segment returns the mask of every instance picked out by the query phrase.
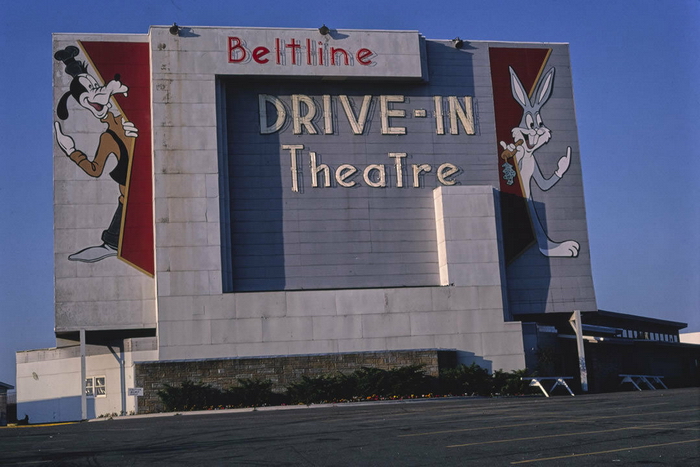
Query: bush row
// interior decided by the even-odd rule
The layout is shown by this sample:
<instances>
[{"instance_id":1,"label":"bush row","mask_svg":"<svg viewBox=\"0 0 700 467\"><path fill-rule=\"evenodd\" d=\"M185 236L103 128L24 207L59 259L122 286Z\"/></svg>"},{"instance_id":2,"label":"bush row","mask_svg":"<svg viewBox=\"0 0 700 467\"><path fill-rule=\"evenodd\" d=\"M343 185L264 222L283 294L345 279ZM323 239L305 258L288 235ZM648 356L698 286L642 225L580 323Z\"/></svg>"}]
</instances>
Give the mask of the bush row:
<instances>
[{"instance_id":1,"label":"bush row","mask_svg":"<svg viewBox=\"0 0 700 467\"><path fill-rule=\"evenodd\" d=\"M348 374L337 373L313 377L304 376L298 381L287 387L285 393L272 392L272 382L247 379L238 379L239 386L223 389L219 389L205 383L186 381L178 386L166 385L158 394L167 411L197 410L219 408L253 407L289 404L303 404L445 396L450 395L473 395L486 396L531 394L531 388L519 378L525 375L524 370L509 372L497 371L492 374L477 364L441 370L439 379L426 374L422 366L416 365L385 370L365 367Z\"/></svg>"}]
</instances>

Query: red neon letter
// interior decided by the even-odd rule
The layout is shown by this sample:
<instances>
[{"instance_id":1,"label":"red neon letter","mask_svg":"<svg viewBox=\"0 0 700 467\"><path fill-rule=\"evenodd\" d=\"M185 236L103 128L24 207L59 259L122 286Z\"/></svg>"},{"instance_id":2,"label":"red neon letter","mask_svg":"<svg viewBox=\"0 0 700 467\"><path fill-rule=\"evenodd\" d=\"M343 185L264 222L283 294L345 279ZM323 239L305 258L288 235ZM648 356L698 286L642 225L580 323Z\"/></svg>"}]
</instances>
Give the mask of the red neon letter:
<instances>
[{"instance_id":1,"label":"red neon letter","mask_svg":"<svg viewBox=\"0 0 700 467\"><path fill-rule=\"evenodd\" d=\"M357 51L356 58L359 63L366 66L372 64L372 60L371 59L374 55L374 53L370 50L366 48L362 48Z\"/></svg>"},{"instance_id":2,"label":"red neon letter","mask_svg":"<svg viewBox=\"0 0 700 467\"><path fill-rule=\"evenodd\" d=\"M297 43L295 39L293 38L292 38L290 43L285 45L286 48L291 48L292 50L292 63L293 65L297 64L297 59L296 61L297 53L297 49L301 49L301 44Z\"/></svg>"},{"instance_id":3,"label":"red neon letter","mask_svg":"<svg viewBox=\"0 0 700 467\"><path fill-rule=\"evenodd\" d=\"M269 59L263 57L269 53L270 51L269 49L263 46L262 46L255 48L252 53L253 58L255 62L262 64L269 62Z\"/></svg>"},{"instance_id":4,"label":"red neon letter","mask_svg":"<svg viewBox=\"0 0 700 467\"><path fill-rule=\"evenodd\" d=\"M246 50L243 46L241 40L237 37L229 37L229 63L239 63L245 60L247 56ZM239 58L235 58L237 54Z\"/></svg>"},{"instance_id":5,"label":"red neon letter","mask_svg":"<svg viewBox=\"0 0 700 467\"><path fill-rule=\"evenodd\" d=\"M344 63L346 66L349 65L349 59L348 54L344 49L340 48L331 47L331 65L335 65L336 63L336 54L338 54L339 53L343 55L344 59Z\"/></svg>"}]
</instances>

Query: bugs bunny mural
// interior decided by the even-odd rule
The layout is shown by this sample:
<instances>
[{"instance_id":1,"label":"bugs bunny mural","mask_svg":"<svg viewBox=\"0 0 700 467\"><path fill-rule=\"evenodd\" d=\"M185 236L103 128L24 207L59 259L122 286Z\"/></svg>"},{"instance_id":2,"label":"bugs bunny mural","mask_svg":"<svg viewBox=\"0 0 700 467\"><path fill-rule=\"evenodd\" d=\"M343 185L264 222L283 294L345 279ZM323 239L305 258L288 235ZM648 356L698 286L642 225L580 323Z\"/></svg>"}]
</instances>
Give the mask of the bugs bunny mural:
<instances>
[{"instance_id":1,"label":"bugs bunny mural","mask_svg":"<svg viewBox=\"0 0 700 467\"><path fill-rule=\"evenodd\" d=\"M539 219L532 196L532 184L533 180L541 190L546 191L553 187L563 176L569 167L571 159L571 147L567 147L566 155L559 159L557 168L552 176L545 178L541 171L534 154L536 150L548 143L551 138L551 130L546 127L541 117L540 110L550 97L552 93L555 69L551 68L540 80L531 99L513 69L509 66L512 93L515 100L524 108L523 116L518 126L512 129L513 144L500 143L504 150L502 157L506 159L514 156L521 179L523 194L526 200L533 226L539 250L544 255L550 257L578 257L580 246L578 242L571 240L556 242L550 239L544 229Z\"/></svg>"}]
</instances>

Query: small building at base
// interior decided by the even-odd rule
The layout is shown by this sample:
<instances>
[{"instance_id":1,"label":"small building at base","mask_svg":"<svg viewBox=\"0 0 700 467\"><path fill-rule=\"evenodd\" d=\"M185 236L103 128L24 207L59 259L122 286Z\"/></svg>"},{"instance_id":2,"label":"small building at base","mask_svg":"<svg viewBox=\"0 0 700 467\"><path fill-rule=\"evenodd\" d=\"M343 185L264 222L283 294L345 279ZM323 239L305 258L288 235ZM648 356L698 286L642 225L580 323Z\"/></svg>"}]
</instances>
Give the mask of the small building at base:
<instances>
[{"instance_id":1,"label":"small building at base","mask_svg":"<svg viewBox=\"0 0 700 467\"><path fill-rule=\"evenodd\" d=\"M6 426L8 422L7 409L7 391L15 388L14 387L5 383L0 382L0 426Z\"/></svg>"},{"instance_id":2,"label":"small building at base","mask_svg":"<svg viewBox=\"0 0 700 467\"><path fill-rule=\"evenodd\" d=\"M337 30L152 26L147 34L53 35L55 320L56 348L17 353L18 412L39 423L157 410L157 390L188 379L228 387L241 377L270 379L280 388L296 376L359 368L422 364L433 375L445 364L475 363L491 371L543 366L547 345L570 353L568 319L575 310L581 311L586 349L601 342L594 333L608 327L604 339L676 347L681 324L598 311L592 280L568 44L428 40L416 31ZM566 357L560 370L578 374Z\"/></svg>"}]
</instances>

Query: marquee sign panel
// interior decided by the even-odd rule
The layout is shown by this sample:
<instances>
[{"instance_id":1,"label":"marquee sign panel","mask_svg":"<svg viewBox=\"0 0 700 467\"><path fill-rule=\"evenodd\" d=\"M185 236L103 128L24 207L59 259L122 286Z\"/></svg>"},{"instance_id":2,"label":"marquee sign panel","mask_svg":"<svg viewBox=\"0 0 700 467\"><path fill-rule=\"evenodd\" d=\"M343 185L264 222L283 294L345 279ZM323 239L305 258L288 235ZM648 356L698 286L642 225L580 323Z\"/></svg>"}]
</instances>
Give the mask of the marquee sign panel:
<instances>
[{"instance_id":1,"label":"marquee sign panel","mask_svg":"<svg viewBox=\"0 0 700 467\"><path fill-rule=\"evenodd\" d=\"M438 186L452 186L484 176L481 166L463 155L456 155L448 149L484 139L476 134L472 95L429 95L418 85L343 84L302 82L286 83L234 80L226 82L228 194L231 236L232 291L430 285L438 283L434 212L432 190Z\"/></svg>"}]
</instances>

